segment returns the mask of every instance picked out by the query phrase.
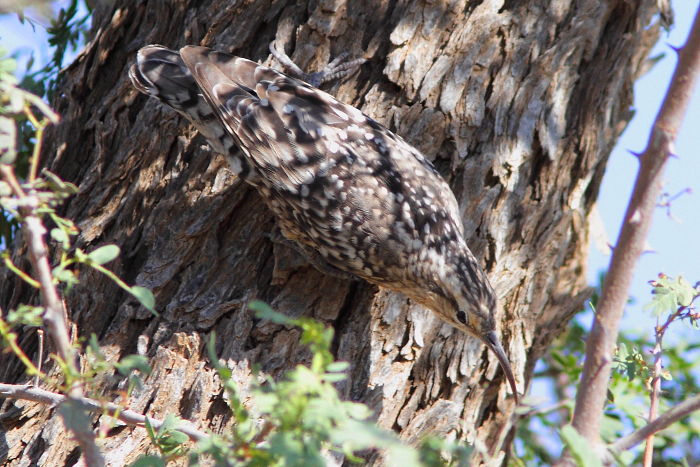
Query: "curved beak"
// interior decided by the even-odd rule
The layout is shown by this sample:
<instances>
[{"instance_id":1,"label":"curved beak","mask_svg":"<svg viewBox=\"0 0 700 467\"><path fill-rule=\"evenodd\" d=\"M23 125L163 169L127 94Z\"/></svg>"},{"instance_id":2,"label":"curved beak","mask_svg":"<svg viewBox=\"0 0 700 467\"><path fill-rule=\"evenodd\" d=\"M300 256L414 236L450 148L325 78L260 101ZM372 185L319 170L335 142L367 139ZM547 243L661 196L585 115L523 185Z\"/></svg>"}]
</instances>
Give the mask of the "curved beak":
<instances>
[{"instance_id":1,"label":"curved beak","mask_svg":"<svg viewBox=\"0 0 700 467\"><path fill-rule=\"evenodd\" d=\"M511 387L516 404L519 404L519 396L516 383L512 371L511 367L504 350L495 332L493 331L486 335L484 341L489 348L496 356Z\"/></svg>"}]
</instances>

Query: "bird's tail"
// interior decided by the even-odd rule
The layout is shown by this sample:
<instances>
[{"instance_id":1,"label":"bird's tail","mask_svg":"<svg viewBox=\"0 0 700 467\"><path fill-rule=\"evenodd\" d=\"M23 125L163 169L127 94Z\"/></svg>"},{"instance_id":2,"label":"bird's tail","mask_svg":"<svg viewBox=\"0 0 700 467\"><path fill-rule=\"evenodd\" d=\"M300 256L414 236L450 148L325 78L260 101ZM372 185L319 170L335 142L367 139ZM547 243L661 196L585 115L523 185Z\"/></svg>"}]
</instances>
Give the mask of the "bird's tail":
<instances>
[{"instance_id":1,"label":"bird's tail","mask_svg":"<svg viewBox=\"0 0 700 467\"><path fill-rule=\"evenodd\" d=\"M246 176L249 168L231 134L227 132L210 104L202 93L192 73L182 58L180 53L159 45L150 45L140 49L137 54L137 62L129 69L129 75L134 87L144 94L154 97L175 110L190 121L211 145L213 150L227 156L232 167L237 174Z\"/></svg>"},{"instance_id":2,"label":"bird's tail","mask_svg":"<svg viewBox=\"0 0 700 467\"><path fill-rule=\"evenodd\" d=\"M188 114L192 108L197 106L201 98L194 78L183 62L179 53L159 45L150 45L138 50L137 61L129 70L129 75L134 86L143 93L156 98L181 113Z\"/></svg>"}]
</instances>

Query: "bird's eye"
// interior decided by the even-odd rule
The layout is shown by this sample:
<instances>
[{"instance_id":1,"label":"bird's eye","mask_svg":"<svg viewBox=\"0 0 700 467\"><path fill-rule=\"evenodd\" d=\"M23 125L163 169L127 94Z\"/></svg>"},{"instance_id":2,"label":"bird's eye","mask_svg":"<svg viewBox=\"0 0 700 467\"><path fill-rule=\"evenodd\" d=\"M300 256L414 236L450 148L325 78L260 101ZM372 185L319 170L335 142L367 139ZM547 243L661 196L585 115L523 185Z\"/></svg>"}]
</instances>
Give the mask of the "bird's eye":
<instances>
[{"instance_id":1,"label":"bird's eye","mask_svg":"<svg viewBox=\"0 0 700 467\"><path fill-rule=\"evenodd\" d=\"M463 311L458 311L457 314L457 319L462 323L466 325L467 324L466 315Z\"/></svg>"}]
</instances>

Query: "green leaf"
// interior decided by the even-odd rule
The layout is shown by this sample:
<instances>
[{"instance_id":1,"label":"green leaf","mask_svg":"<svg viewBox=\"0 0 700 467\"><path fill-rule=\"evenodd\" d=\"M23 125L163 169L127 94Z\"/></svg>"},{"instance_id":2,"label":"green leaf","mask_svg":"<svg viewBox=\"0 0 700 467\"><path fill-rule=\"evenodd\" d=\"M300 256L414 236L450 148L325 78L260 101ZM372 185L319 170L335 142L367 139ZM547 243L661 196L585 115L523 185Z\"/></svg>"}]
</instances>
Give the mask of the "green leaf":
<instances>
[{"instance_id":1,"label":"green leaf","mask_svg":"<svg viewBox=\"0 0 700 467\"><path fill-rule=\"evenodd\" d=\"M371 416L372 412L365 404L361 403L349 402L345 402L344 405L347 411L348 416L354 419L358 420L362 420L366 419Z\"/></svg>"},{"instance_id":2,"label":"green leaf","mask_svg":"<svg viewBox=\"0 0 700 467\"><path fill-rule=\"evenodd\" d=\"M189 440L189 436L182 432L177 430L178 429L173 429L168 433L169 437L169 439L173 444L180 445L185 443Z\"/></svg>"},{"instance_id":3,"label":"green leaf","mask_svg":"<svg viewBox=\"0 0 700 467\"><path fill-rule=\"evenodd\" d=\"M124 357L117 363L113 366L124 376L128 376L132 371L137 370L147 375L151 373L151 368L148 364L148 360L145 356L133 354Z\"/></svg>"},{"instance_id":4,"label":"green leaf","mask_svg":"<svg viewBox=\"0 0 700 467\"><path fill-rule=\"evenodd\" d=\"M627 347L625 343L619 343L618 345L618 349L617 353L620 359L624 360L625 359L626 359L629 354Z\"/></svg>"},{"instance_id":5,"label":"green leaf","mask_svg":"<svg viewBox=\"0 0 700 467\"><path fill-rule=\"evenodd\" d=\"M349 363L344 361L337 361L331 363L327 365L326 369L330 372L340 372L345 371L349 367Z\"/></svg>"},{"instance_id":6,"label":"green leaf","mask_svg":"<svg viewBox=\"0 0 700 467\"><path fill-rule=\"evenodd\" d=\"M695 296L696 292L692 285L680 275L677 280L677 286L676 288L678 296L678 303L682 306L689 306L692 302Z\"/></svg>"},{"instance_id":7,"label":"green leaf","mask_svg":"<svg viewBox=\"0 0 700 467\"><path fill-rule=\"evenodd\" d=\"M88 414L88 409L79 401L72 399L66 399L58 405L58 410L67 429L75 433L79 433L91 435L92 433L92 422Z\"/></svg>"},{"instance_id":8,"label":"green leaf","mask_svg":"<svg viewBox=\"0 0 700 467\"><path fill-rule=\"evenodd\" d=\"M97 264L102 265L107 263L113 260L119 256L120 250L118 246L112 244L103 246L95 250L88 254L88 259L93 262Z\"/></svg>"},{"instance_id":9,"label":"green leaf","mask_svg":"<svg viewBox=\"0 0 700 467\"><path fill-rule=\"evenodd\" d=\"M145 416L144 420L144 424L148 435L152 442L155 442L157 436L153 426L150 421L149 417Z\"/></svg>"},{"instance_id":10,"label":"green leaf","mask_svg":"<svg viewBox=\"0 0 700 467\"><path fill-rule=\"evenodd\" d=\"M144 307L150 311L155 314L155 298L152 292L148 289L144 287L138 286L130 287L129 291Z\"/></svg>"},{"instance_id":11,"label":"green leaf","mask_svg":"<svg viewBox=\"0 0 700 467\"><path fill-rule=\"evenodd\" d=\"M660 273L658 279L651 282L653 287L652 292L653 296L651 302L644 306L644 309L652 310L652 313L658 316L663 314L676 312L679 307L689 306L692 302L697 293L691 284L681 276L675 278Z\"/></svg>"},{"instance_id":12,"label":"green leaf","mask_svg":"<svg viewBox=\"0 0 700 467\"><path fill-rule=\"evenodd\" d=\"M189 438L187 435L177 430L177 428L181 422L180 418L173 414L167 414L155 437L155 443L164 455L181 455L184 453L181 445L187 442Z\"/></svg>"},{"instance_id":13,"label":"green leaf","mask_svg":"<svg viewBox=\"0 0 700 467\"><path fill-rule=\"evenodd\" d=\"M0 47L0 81L11 84L16 82L16 79L13 74L17 67L17 63L15 59L7 56L9 52L4 47Z\"/></svg>"},{"instance_id":14,"label":"green leaf","mask_svg":"<svg viewBox=\"0 0 700 467\"><path fill-rule=\"evenodd\" d=\"M140 457L134 462L129 467L166 467L166 462L162 457L153 455L146 455L141 457Z\"/></svg>"},{"instance_id":15,"label":"green leaf","mask_svg":"<svg viewBox=\"0 0 700 467\"><path fill-rule=\"evenodd\" d=\"M341 381L347 379L347 375L340 373L326 373L323 377L324 381L331 383L333 383Z\"/></svg>"},{"instance_id":16,"label":"green leaf","mask_svg":"<svg viewBox=\"0 0 700 467\"><path fill-rule=\"evenodd\" d=\"M589 442L582 436L570 425L566 425L560 430L560 434L564 442L570 450L572 455L576 461L578 466L585 467L602 467L602 464L599 458L595 455L595 451Z\"/></svg>"},{"instance_id":17,"label":"green leaf","mask_svg":"<svg viewBox=\"0 0 700 467\"><path fill-rule=\"evenodd\" d=\"M73 271L64 268L64 267L60 265L52 270L52 274L54 278L60 281L65 283L70 286L76 284L78 281Z\"/></svg>"},{"instance_id":18,"label":"green leaf","mask_svg":"<svg viewBox=\"0 0 700 467\"><path fill-rule=\"evenodd\" d=\"M43 324L42 316L44 311L44 307L39 307L22 304L15 310L10 310L7 316L7 323L11 326L20 325L35 326L37 327Z\"/></svg>"},{"instance_id":19,"label":"green leaf","mask_svg":"<svg viewBox=\"0 0 700 467\"><path fill-rule=\"evenodd\" d=\"M61 244L62 248L66 250L70 248L70 242L68 234L63 230L59 228L53 228L50 233L51 237L56 241Z\"/></svg>"},{"instance_id":20,"label":"green leaf","mask_svg":"<svg viewBox=\"0 0 700 467\"><path fill-rule=\"evenodd\" d=\"M46 169L42 169L42 174L45 178L49 188L51 191L64 198L71 195L76 194L80 191L77 186L69 182L64 181L60 177Z\"/></svg>"},{"instance_id":21,"label":"green leaf","mask_svg":"<svg viewBox=\"0 0 700 467\"><path fill-rule=\"evenodd\" d=\"M259 300L254 300L249 303L248 306L252 311L256 312L256 317L260 319L265 319L273 322L277 324L288 325L294 325L296 321L281 313L275 311L267 304Z\"/></svg>"}]
</instances>

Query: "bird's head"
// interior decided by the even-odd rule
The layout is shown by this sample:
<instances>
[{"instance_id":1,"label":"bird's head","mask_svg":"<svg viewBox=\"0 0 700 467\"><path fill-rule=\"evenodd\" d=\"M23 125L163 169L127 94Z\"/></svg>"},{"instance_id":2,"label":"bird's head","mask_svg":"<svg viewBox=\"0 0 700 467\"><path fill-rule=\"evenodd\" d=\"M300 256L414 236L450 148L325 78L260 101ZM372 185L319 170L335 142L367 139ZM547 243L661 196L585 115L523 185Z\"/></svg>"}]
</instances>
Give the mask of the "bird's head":
<instances>
[{"instance_id":1,"label":"bird's head","mask_svg":"<svg viewBox=\"0 0 700 467\"><path fill-rule=\"evenodd\" d=\"M481 340L496 356L511 387L517 405L518 402L518 392L513 372L498 335L494 314L497 308L497 301L495 293L486 275L480 267L471 253L466 247L446 266L438 276L433 278L435 286L430 293L423 294L421 302L437 313L440 318L456 328Z\"/></svg>"}]
</instances>

